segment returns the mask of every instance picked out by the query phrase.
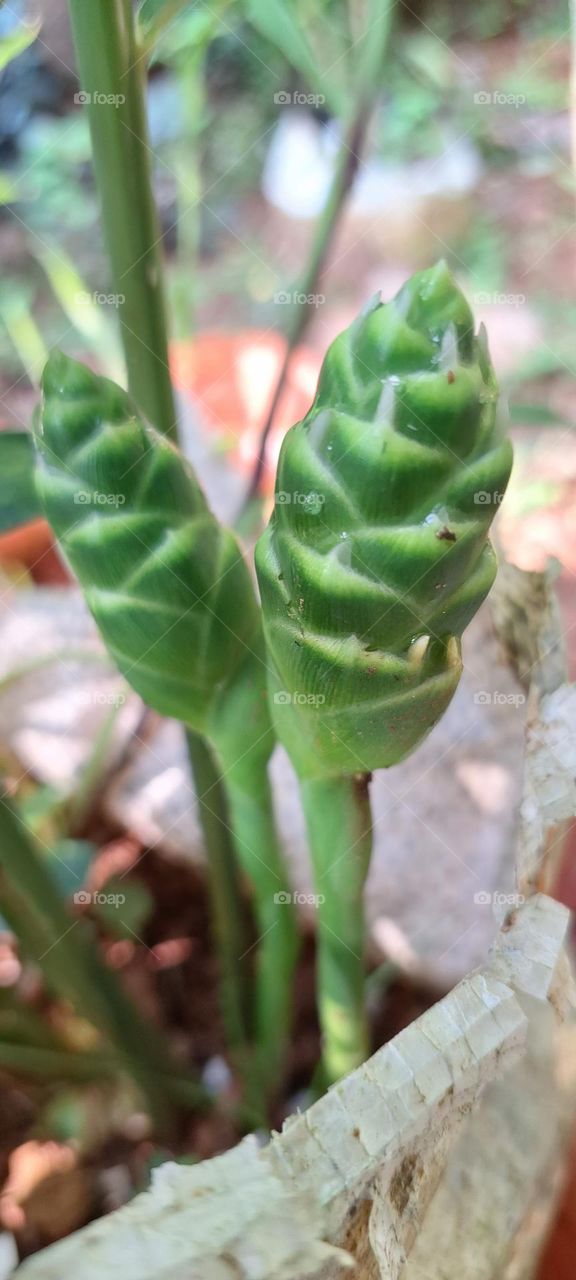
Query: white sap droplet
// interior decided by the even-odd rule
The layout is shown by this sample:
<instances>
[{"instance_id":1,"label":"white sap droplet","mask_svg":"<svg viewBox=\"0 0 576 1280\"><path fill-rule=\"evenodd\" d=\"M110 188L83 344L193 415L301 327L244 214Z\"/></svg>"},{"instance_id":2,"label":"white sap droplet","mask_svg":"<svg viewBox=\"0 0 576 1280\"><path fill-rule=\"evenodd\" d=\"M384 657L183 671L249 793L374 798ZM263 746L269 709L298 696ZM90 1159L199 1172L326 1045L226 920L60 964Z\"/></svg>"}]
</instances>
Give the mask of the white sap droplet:
<instances>
[{"instance_id":1,"label":"white sap droplet","mask_svg":"<svg viewBox=\"0 0 576 1280\"><path fill-rule=\"evenodd\" d=\"M429 635L423 635L416 638L412 643L408 652L408 660L415 665L419 665L423 663L431 638Z\"/></svg>"},{"instance_id":2,"label":"white sap droplet","mask_svg":"<svg viewBox=\"0 0 576 1280\"><path fill-rule=\"evenodd\" d=\"M333 548L333 556L340 564L347 568L351 567L352 551L352 544L348 541L341 541ZM341 535L341 538L346 538L346 535Z\"/></svg>"},{"instance_id":3,"label":"white sap droplet","mask_svg":"<svg viewBox=\"0 0 576 1280\"><path fill-rule=\"evenodd\" d=\"M454 324L450 324L447 328L443 336L439 354L439 368L444 369L453 370L458 363L458 350L457 331Z\"/></svg>"},{"instance_id":4,"label":"white sap droplet","mask_svg":"<svg viewBox=\"0 0 576 1280\"><path fill-rule=\"evenodd\" d=\"M312 423L309 429L309 436L310 444L316 448L322 447L329 424L330 414L327 409L322 409Z\"/></svg>"},{"instance_id":5,"label":"white sap droplet","mask_svg":"<svg viewBox=\"0 0 576 1280\"><path fill-rule=\"evenodd\" d=\"M393 383L399 380L390 378L384 382L376 410L375 417L377 421L383 421L392 423L394 418L395 396L395 387Z\"/></svg>"}]
</instances>

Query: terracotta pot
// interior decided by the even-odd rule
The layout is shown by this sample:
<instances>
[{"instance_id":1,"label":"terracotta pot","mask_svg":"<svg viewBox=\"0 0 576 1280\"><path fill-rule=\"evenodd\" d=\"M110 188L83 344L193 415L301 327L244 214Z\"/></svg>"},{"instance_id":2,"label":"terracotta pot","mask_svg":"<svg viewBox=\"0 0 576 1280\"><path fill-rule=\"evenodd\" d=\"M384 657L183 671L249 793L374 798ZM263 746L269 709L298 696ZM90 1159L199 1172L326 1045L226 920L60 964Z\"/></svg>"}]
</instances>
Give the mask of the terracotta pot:
<instances>
[{"instance_id":1,"label":"terracotta pot","mask_svg":"<svg viewBox=\"0 0 576 1280\"><path fill-rule=\"evenodd\" d=\"M69 576L58 555L50 527L44 519L39 518L0 535L0 564L9 567L19 566L26 570L36 583L65 583L69 581Z\"/></svg>"},{"instance_id":2,"label":"terracotta pot","mask_svg":"<svg viewBox=\"0 0 576 1280\"><path fill-rule=\"evenodd\" d=\"M236 333L205 332L194 339L172 343L170 353L171 371L175 385L180 392L191 394L200 402L207 428L220 435L223 444L228 446L233 463L249 474L255 462L259 436L282 363L286 347L285 339L275 332L249 330ZM265 490L272 493L279 449L285 431L306 412L314 396L320 364L320 358L312 350L302 347L295 351L276 417L276 423L268 443Z\"/></svg>"}]
</instances>

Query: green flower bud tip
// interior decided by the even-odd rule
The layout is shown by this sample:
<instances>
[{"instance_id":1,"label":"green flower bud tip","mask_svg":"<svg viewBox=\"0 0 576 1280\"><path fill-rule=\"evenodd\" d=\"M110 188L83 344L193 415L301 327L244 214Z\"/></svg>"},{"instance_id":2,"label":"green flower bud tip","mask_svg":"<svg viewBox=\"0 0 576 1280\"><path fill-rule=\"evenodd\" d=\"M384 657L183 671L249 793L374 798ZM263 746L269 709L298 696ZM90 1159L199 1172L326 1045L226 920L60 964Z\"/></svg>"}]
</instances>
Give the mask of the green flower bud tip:
<instances>
[{"instance_id":1,"label":"green flower bud tip","mask_svg":"<svg viewBox=\"0 0 576 1280\"><path fill-rule=\"evenodd\" d=\"M444 262L411 278L388 305L374 299L329 348L322 367L316 397L306 417L286 434L279 460L274 514L258 545L256 558L270 662L272 701L277 730L299 769L310 776L371 770L395 764L411 752L439 719L452 697L461 673L460 636L490 589L497 567L487 533L510 476L511 451L498 410L498 391L484 332L475 335L472 312Z\"/></svg>"}]
</instances>

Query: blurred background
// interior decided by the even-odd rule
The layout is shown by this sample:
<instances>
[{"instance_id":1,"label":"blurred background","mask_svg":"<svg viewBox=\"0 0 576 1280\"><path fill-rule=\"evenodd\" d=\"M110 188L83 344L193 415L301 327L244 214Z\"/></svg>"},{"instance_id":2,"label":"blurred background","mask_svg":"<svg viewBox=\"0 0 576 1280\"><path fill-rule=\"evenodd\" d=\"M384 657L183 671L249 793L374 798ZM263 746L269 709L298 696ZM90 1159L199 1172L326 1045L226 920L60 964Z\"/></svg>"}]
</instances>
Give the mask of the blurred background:
<instances>
[{"instance_id":1,"label":"blurred background","mask_svg":"<svg viewBox=\"0 0 576 1280\"><path fill-rule=\"evenodd\" d=\"M382 9L366 0L213 0L213 4L142 0L138 18L148 75L150 147L165 262L173 379L178 392L185 445L198 465L216 512L232 521L254 482L269 497L282 434L307 410L326 346L377 290L388 300L412 271L445 257L488 333L493 358L510 410L516 457L511 485L496 525L502 553L523 569L541 569L554 558L572 678L576 675L576 490L574 114L570 109L572 29L564 0L397 0L380 75L370 81L370 33L382 20ZM110 281L92 169L88 123L78 82L65 0L0 2L0 426L14 436L0 482L0 764L28 822L51 856L63 889L92 919L106 957L149 1017L170 1028L218 1094L230 1088L213 1007L214 979L199 858L186 855L200 837L174 726L158 725L104 661L96 636L39 515L22 460L43 363L54 345L122 381L118 320L123 298ZM26 1071L26 1049L91 1043L82 1020L48 1000L37 966L24 964L8 927L0 933L0 1115L0 1276L9 1273L15 1243L22 1253L63 1235L146 1185L150 1167L165 1155L153 1146L130 1097L116 1087L102 1111L103 1085ZM448 872L436 892L439 927L414 918L388 868L397 903L371 920L375 955L395 966L382 1038L387 1038L483 957L492 926ZM500 884L510 833L501 826L516 791L523 723L514 709L505 723L493 707L497 751L489 735L458 782L466 805L477 804L479 850L493 883ZM315 1057L310 954L290 1079L294 1097ZM224 1109L217 1122L199 1116L181 1144L191 1159L211 1155L238 1136ZM290 780L280 775L285 835L298 877L304 837L291 809ZM557 893L576 906L576 877L566 858ZM568 1277L558 1253L544 1274ZM460 910L457 945L446 929ZM414 842L412 827L400 840L400 854Z\"/></svg>"}]
</instances>

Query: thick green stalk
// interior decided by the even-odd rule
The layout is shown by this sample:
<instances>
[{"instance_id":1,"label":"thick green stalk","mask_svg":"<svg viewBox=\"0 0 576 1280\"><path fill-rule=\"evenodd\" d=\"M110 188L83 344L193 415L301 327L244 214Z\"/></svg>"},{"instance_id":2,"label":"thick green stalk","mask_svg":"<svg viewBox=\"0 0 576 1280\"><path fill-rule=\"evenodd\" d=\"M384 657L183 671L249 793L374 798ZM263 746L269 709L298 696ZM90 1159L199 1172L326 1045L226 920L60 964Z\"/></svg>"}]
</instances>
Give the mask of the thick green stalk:
<instances>
[{"instance_id":1,"label":"thick green stalk","mask_svg":"<svg viewBox=\"0 0 576 1280\"><path fill-rule=\"evenodd\" d=\"M213 744L225 783L236 850L242 867L252 888L258 934L255 1033L257 1059L256 1080L262 1092L268 1096L278 1087L291 1020L294 969L298 950L298 929L276 829L268 770L269 760L274 741L267 707L263 640L260 632L237 675L212 709L206 731Z\"/></svg>"},{"instance_id":2,"label":"thick green stalk","mask_svg":"<svg viewBox=\"0 0 576 1280\"><path fill-rule=\"evenodd\" d=\"M142 412L164 435L177 439L177 418L169 371L159 223L153 197L145 105L145 62L137 47L131 0L70 0L70 13L83 91L87 94L95 173L101 200L103 224L115 288L123 299L119 312L130 391ZM210 746L197 736L189 753L200 809L209 867L216 938L220 941L219 956L222 984L222 1006L229 1043L233 1049L239 1042L244 998L242 974L237 960L243 949L233 953L235 935L240 928L242 905L230 849L224 850L227 817L224 792L215 778ZM210 791L209 807L204 801L205 781Z\"/></svg>"},{"instance_id":3,"label":"thick green stalk","mask_svg":"<svg viewBox=\"0 0 576 1280\"><path fill-rule=\"evenodd\" d=\"M370 806L368 791L369 775L359 774L331 778L301 779L301 795L306 818L314 871L318 918L317 941L317 975L319 1016L323 1035L323 1066L327 1081L332 1082L347 1074L365 1061L369 1053L369 1038L365 1004L363 891L369 866L372 840Z\"/></svg>"},{"instance_id":4,"label":"thick green stalk","mask_svg":"<svg viewBox=\"0 0 576 1280\"><path fill-rule=\"evenodd\" d=\"M242 894L224 784L212 751L205 739L191 730L186 730L186 737L189 757L195 783L200 819L206 847L209 852L208 868L213 926L220 972L220 999L228 1046L238 1062L240 1053L246 1053L248 1040L248 1012L249 990L246 967L242 960L248 949L244 918Z\"/></svg>"},{"instance_id":5,"label":"thick green stalk","mask_svg":"<svg viewBox=\"0 0 576 1280\"><path fill-rule=\"evenodd\" d=\"M166 1130L173 1115L173 1085L176 1081L177 1069L167 1053L160 1037L139 1015L112 972L102 962L85 922L70 915L34 842L5 797L0 797L0 900L2 911L31 959L40 966L49 986L59 997L69 999L78 1012L102 1031L147 1099L157 1123ZM189 1102L197 1101L198 1089L191 1080L189 1084Z\"/></svg>"},{"instance_id":6,"label":"thick green stalk","mask_svg":"<svg viewBox=\"0 0 576 1280\"><path fill-rule=\"evenodd\" d=\"M294 969L298 948L298 934L291 892L288 886L279 847L274 817L270 784L265 760L260 759L236 761L234 757L229 761L225 751L220 756L221 769L226 781L231 822L239 859L253 890L258 939L256 954L256 1001L254 1035L257 1057L255 1077L266 1096L279 1085L292 1014Z\"/></svg>"},{"instance_id":7,"label":"thick green stalk","mask_svg":"<svg viewBox=\"0 0 576 1280\"><path fill-rule=\"evenodd\" d=\"M152 192L149 149L144 104L143 78L145 67L136 50L131 0L68 0L82 90L86 96L92 140L93 160L101 203L104 232L112 269L113 285L121 300L118 307L131 394L152 423L167 435L176 438L176 418L169 372L160 251L161 235Z\"/></svg>"},{"instance_id":8,"label":"thick green stalk","mask_svg":"<svg viewBox=\"0 0 576 1280\"><path fill-rule=\"evenodd\" d=\"M293 355L306 329L313 310L313 303L306 300L315 294L322 275L325 262L360 163L360 157L369 117L362 103L345 133L338 152L333 178L326 202L315 229L309 258L296 290L296 299L290 307L286 335L286 348L259 441L258 453L244 507L245 512L258 493L266 462L266 448L268 437L273 426Z\"/></svg>"}]
</instances>

